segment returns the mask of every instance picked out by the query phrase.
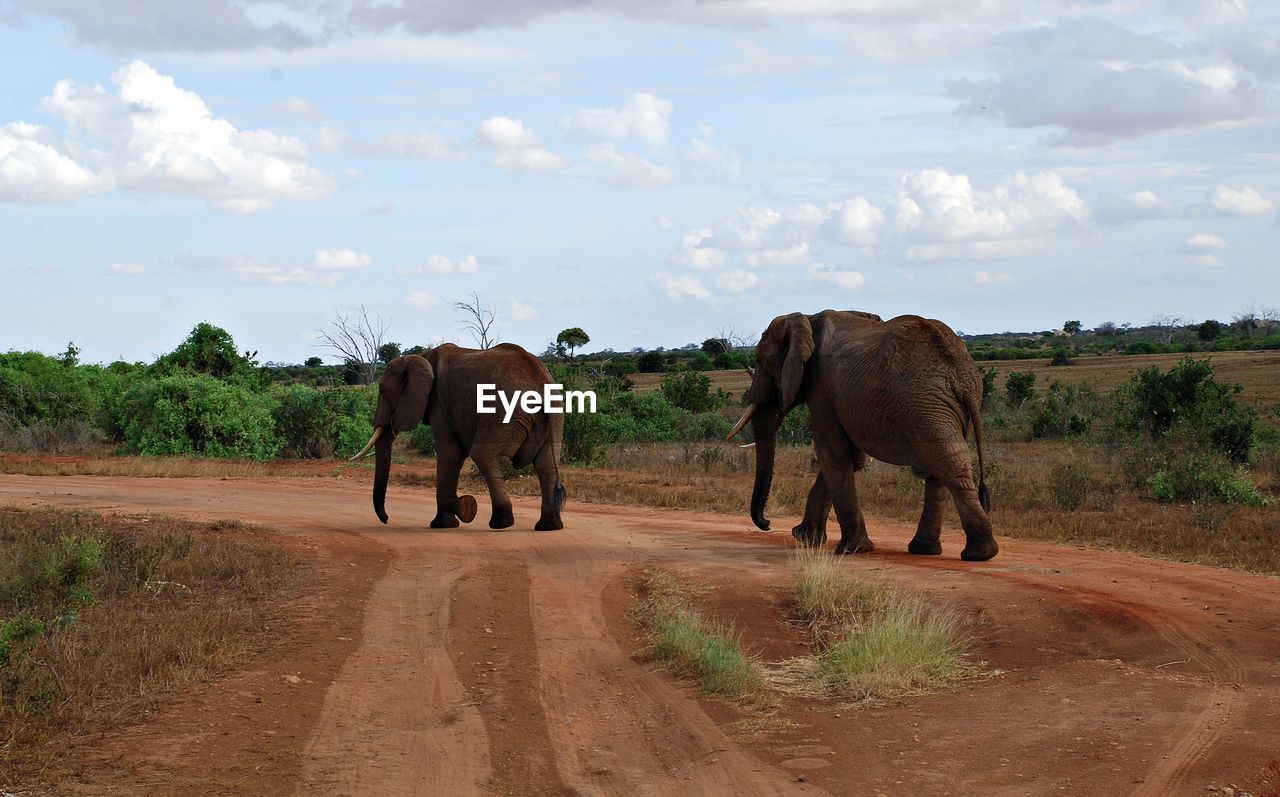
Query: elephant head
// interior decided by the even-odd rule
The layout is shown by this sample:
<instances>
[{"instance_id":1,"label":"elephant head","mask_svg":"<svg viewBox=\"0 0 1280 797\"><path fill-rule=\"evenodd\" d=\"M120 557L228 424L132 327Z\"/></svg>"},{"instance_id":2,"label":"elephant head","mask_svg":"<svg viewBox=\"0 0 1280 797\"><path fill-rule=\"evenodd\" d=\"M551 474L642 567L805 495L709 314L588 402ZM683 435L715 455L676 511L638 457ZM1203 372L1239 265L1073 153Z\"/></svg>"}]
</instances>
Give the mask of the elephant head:
<instances>
[{"instance_id":1,"label":"elephant head","mask_svg":"<svg viewBox=\"0 0 1280 797\"><path fill-rule=\"evenodd\" d=\"M759 342L756 353L757 362L749 393L749 406L729 435L729 440L751 423L756 444L756 474L751 503L751 518L759 529L769 530L769 522L763 515L771 487L778 430L786 413L803 399L802 390L806 364L813 355L815 344L810 318L800 312L774 318Z\"/></svg>"},{"instance_id":2,"label":"elephant head","mask_svg":"<svg viewBox=\"0 0 1280 797\"><path fill-rule=\"evenodd\" d=\"M368 444L353 460L363 456L376 445L375 475L373 493L374 510L383 524L389 520L385 510L385 498L391 463L391 450L396 433L411 430L424 421L434 380L434 371L429 361L420 355L406 355L395 358L388 363L379 384L379 396L374 419L375 430Z\"/></svg>"}]
</instances>

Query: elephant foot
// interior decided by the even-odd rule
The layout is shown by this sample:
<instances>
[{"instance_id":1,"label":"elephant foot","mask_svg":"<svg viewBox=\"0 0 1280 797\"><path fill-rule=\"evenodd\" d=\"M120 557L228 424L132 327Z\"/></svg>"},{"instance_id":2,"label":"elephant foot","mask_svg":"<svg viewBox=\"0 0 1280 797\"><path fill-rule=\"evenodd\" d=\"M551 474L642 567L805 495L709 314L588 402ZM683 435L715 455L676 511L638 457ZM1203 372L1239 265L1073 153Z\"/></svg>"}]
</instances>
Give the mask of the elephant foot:
<instances>
[{"instance_id":1,"label":"elephant foot","mask_svg":"<svg viewBox=\"0 0 1280 797\"><path fill-rule=\"evenodd\" d=\"M873 542L867 537L855 538L847 540L842 538L835 548L835 554L858 554L874 551L875 547Z\"/></svg>"},{"instance_id":2,"label":"elephant foot","mask_svg":"<svg viewBox=\"0 0 1280 797\"><path fill-rule=\"evenodd\" d=\"M461 521L465 523L469 523L473 521L478 511L478 504L474 496L468 495L464 495L457 498L456 502L457 508L456 514Z\"/></svg>"},{"instance_id":3,"label":"elephant foot","mask_svg":"<svg viewBox=\"0 0 1280 797\"><path fill-rule=\"evenodd\" d=\"M794 539L801 543L802 546L810 548L820 548L826 543L826 532L825 528L815 528L805 523L802 523L792 528L792 535Z\"/></svg>"},{"instance_id":4,"label":"elephant foot","mask_svg":"<svg viewBox=\"0 0 1280 797\"><path fill-rule=\"evenodd\" d=\"M554 531L563 529L564 525L562 521L558 518L541 518L535 525L535 530L540 531Z\"/></svg>"},{"instance_id":5,"label":"elephant foot","mask_svg":"<svg viewBox=\"0 0 1280 797\"><path fill-rule=\"evenodd\" d=\"M490 529L498 530L511 527L515 523L514 514L511 508L495 508L489 524Z\"/></svg>"},{"instance_id":6,"label":"elephant foot","mask_svg":"<svg viewBox=\"0 0 1280 797\"><path fill-rule=\"evenodd\" d=\"M441 512L430 522L430 528L436 529L445 528L457 528L460 524L458 519L454 514Z\"/></svg>"},{"instance_id":7,"label":"elephant foot","mask_svg":"<svg viewBox=\"0 0 1280 797\"><path fill-rule=\"evenodd\" d=\"M994 537L969 539L961 554L962 561L986 561L991 559L999 553L999 547Z\"/></svg>"},{"instance_id":8,"label":"elephant foot","mask_svg":"<svg viewBox=\"0 0 1280 797\"><path fill-rule=\"evenodd\" d=\"M934 538L923 538L918 535L909 542L908 551L910 554L921 555L940 555L942 551L940 539Z\"/></svg>"}]
</instances>

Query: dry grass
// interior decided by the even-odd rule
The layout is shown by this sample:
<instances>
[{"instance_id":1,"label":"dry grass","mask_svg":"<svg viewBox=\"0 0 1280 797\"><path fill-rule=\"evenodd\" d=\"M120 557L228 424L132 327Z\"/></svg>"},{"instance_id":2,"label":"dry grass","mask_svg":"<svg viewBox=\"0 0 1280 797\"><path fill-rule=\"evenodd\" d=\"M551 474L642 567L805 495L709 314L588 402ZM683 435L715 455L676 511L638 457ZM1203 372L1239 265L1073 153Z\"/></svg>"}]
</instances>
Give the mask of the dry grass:
<instances>
[{"instance_id":1,"label":"dry grass","mask_svg":"<svg viewBox=\"0 0 1280 797\"><path fill-rule=\"evenodd\" d=\"M959 613L932 605L921 596L897 591L881 583L855 578L829 553L799 548L793 552L795 575L793 590L797 615L812 630L816 657L789 661L781 671L781 682L799 686L802 693L837 693L860 703L870 703L945 689L980 672L980 667L966 656L970 645Z\"/></svg>"},{"instance_id":2,"label":"dry grass","mask_svg":"<svg viewBox=\"0 0 1280 797\"><path fill-rule=\"evenodd\" d=\"M243 477L252 478L298 476L335 476L350 468L369 468L368 463L348 464L341 460L283 460L268 462L188 457L157 457L114 454L109 447L71 455L33 453L0 452L0 473L39 476L59 476L82 475L159 478L206 477Z\"/></svg>"},{"instance_id":3,"label":"dry grass","mask_svg":"<svg viewBox=\"0 0 1280 797\"><path fill-rule=\"evenodd\" d=\"M697 683L701 691L741 699L754 693L765 683L760 665L742 649L740 639L733 627L711 622L702 616L693 603L695 592L691 584L670 570L655 568L644 571L639 581L637 598L631 609L632 617L649 631L652 641L648 654L678 677L689 679Z\"/></svg>"},{"instance_id":4,"label":"dry grass","mask_svg":"<svg viewBox=\"0 0 1280 797\"><path fill-rule=\"evenodd\" d=\"M1105 391L1129 380L1133 373L1155 364L1166 371L1186 356L1211 357L1215 370L1215 377L1218 381L1239 383L1244 387L1243 397L1248 404L1265 407L1280 403L1280 351L1239 351L1221 353L1080 356L1069 366L1050 367L1048 357L1031 360L988 361L977 363L981 367L994 366L998 373L998 386L1002 388L1008 373L1014 371L1031 371L1037 375L1037 384L1042 387L1055 380L1071 385L1091 383ZM736 398L750 385L750 377L742 370L708 372L713 387L726 389ZM658 389L663 374L632 374L636 390L645 392Z\"/></svg>"},{"instance_id":5,"label":"dry grass","mask_svg":"<svg viewBox=\"0 0 1280 797\"><path fill-rule=\"evenodd\" d=\"M156 517L132 519L53 509L25 509L0 507L0 633L0 687L0 788L35 779L58 759L70 738L132 721L182 687L237 664L268 645L277 630L276 602L304 581L308 571L302 561L266 539L266 534L231 521L205 525Z\"/></svg>"}]
</instances>

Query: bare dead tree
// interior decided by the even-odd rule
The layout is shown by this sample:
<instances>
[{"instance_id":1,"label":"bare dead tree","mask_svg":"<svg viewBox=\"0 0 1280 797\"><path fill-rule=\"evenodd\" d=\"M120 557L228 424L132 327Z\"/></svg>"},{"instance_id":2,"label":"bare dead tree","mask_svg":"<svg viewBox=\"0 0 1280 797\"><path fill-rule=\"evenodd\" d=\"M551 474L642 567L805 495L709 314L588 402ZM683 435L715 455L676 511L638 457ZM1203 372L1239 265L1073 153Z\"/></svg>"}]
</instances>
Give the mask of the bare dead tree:
<instances>
[{"instance_id":1,"label":"bare dead tree","mask_svg":"<svg viewBox=\"0 0 1280 797\"><path fill-rule=\"evenodd\" d=\"M743 351L755 348L759 340L759 335L752 333L738 330L732 325L725 327L723 326L717 329L717 338L725 341L729 351Z\"/></svg>"},{"instance_id":2,"label":"bare dead tree","mask_svg":"<svg viewBox=\"0 0 1280 797\"><path fill-rule=\"evenodd\" d=\"M1254 330L1259 327L1258 313L1253 306L1232 314L1232 324L1242 331L1246 337L1251 337Z\"/></svg>"},{"instance_id":3,"label":"bare dead tree","mask_svg":"<svg viewBox=\"0 0 1280 797\"><path fill-rule=\"evenodd\" d=\"M1149 324L1157 328L1161 342L1167 346L1170 342L1173 334L1177 328L1185 325L1186 321L1182 317L1170 314L1157 314L1150 319Z\"/></svg>"},{"instance_id":4,"label":"bare dead tree","mask_svg":"<svg viewBox=\"0 0 1280 797\"><path fill-rule=\"evenodd\" d=\"M383 346L386 333L391 325L379 315L371 319L362 303L358 317L349 317L336 312L328 330L318 330L321 341L315 345L328 349L343 359L345 364L356 373L358 383L364 385L371 384L374 380L379 349Z\"/></svg>"},{"instance_id":5,"label":"bare dead tree","mask_svg":"<svg viewBox=\"0 0 1280 797\"><path fill-rule=\"evenodd\" d=\"M474 291L470 295L470 301L453 303L454 308L464 313L465 317L463 328L467 330L481 349L488 349L498 342L497 337L497 331L492 329L496 319L496 310L492 304L483 304Z\"/></svg>"},{"instance_id":6,"label":"bare dead tree","mask_svg":"<svg viewBox=\"0 0 1280 797\"><path fill-rule=\"evenodd\" d=\"M1274 307L1264 307L1257 310L1257 322L1260 328L1267 334L1280 325L1280 308Z\"/></svg>"}]
</instances>

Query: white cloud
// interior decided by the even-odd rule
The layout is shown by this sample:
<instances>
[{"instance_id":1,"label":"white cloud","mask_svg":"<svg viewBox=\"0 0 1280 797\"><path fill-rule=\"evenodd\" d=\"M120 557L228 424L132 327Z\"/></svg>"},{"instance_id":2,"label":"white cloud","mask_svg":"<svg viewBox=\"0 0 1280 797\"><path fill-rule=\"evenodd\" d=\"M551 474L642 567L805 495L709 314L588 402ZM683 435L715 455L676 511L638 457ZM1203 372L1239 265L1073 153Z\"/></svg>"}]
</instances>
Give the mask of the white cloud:
<instances>
[{"instance_id":1,"label":"white cloud","mask_svg":"<svg viewBox=\"0 0 1280 797\"><path fill-rule=\"evenodd\" d=\"M829 265L821 263L813 263L805 273L810 280L829 283L840 289L849 290L855 290L863 287L865 281L863 275L859 271L837 269Z\"/></svg>"},{"instance_id":2,"label":"white cloud","mask_svg":"<svg viewBox=\"0 0 1280 797\"><path fill-rule=\"evenodd\" d=\"M1252 188L1233 188L1220 185L1209 194L1208 201L1216 215L1238 218L1244 218L1270 214L1276 210L1276 204Z\"/></svg>"},{"instance_id":3,"label":"white cloud","mask_svg":"<svg viewBox=\"0 0 1280 797\"><path fill-rule=\"evenodd\" d=\"M431 131L396 131L378 137L372 144L354 143L352 148L359 154L390 156L422 160L461 160L466 158L467 154L456 138L446 136L440 133Z\"/></svg>"},{"instance_id":4,"label":"white cloud","mask_svg":"<svg viewBox=\"0 0 1280 797\"><path fill-rule=\"evenodd\" d=\"M703 167L709 171L732 182L739 180L741 176L741 162L734 150L726 145L716 145L699 138L694 138L685 154L688 160Z\"/></svg>"},{"instance_id":5,"label":"white cloud","mask_svg":"<svg viewBox=\"0 0 1280 797\"><path fill-rule=\"evenodd\" d=\"M178 87L173 78L160 74L143 61L135 61L114 72L115 95L99 86L81 87L69 80L60 80L42 107L62 119L71 131L77 151L95 148L91 156L101 161L94 173L83 164L77 169L44 155L48 169L61 168L61 185L78 185L84 194L112 184L134 191L198 195L231 212L246 213L270 208L279 199L311 200L332 190L332 179L308 164L308 149L300 140L268 130L241 130L214 114L198 95Z\"/></svg>"},{"instance_id":6,"label":"white cloud","mask_svg":"<svg viewBox=\"0 0 1280 797\"><path fill-rule=\"evenodd\" d=\"M1225 264L1221 259L1214 255L1210 254L1199 254L1188 258L1193 265L1205 268L1224 268Z\"/></svg>"},{"instance_id":7,"label":"white cloud","mask_svg":"<svg viewBox=\"0 0 1280 797\"><path fill-rule=\"evenodd\" d=\"M876 244L885 225L885 211L862 197L856 197L838 206L827 223L829 232L840 242L852 246L872 246Z\"/></svg>"},{"instance_id":8,"label":"white cloud","mask_svg":"<svg viewBox=\"0 0 1280 797\"><path fill-rule=\"evenodd\" d=\"M512 319L518 322L528 321L536 318L538 313L536 308L517 299L512 299L510 303L509 314Z\"/></svg>"},{"instance_id":9,"label":"white cloud","mask_svg":"<svg viewBox=\"0 0 1280 797\"><path fill-rule=\"evenodd\" d=\"M339 281L339 273L318 271L308 267L274 262L256 258L234 256L226 259L227 269L245 282L257 284L278 285L332 286Z\"/></svg>"},{"instance_id":10,"label":"white cloud","mask_svg":"<svg viewBox=\"0 0 1280 797\"><path fill-rule=\"evenodd\" d=\"M653 148L661 147L666 143L670 128L669 118L673 107L671 102L649 92L630 95L622 108L614 109L582 109L565 118L562 123L567 128L580 130L605 138L621 140L633 137Z\"/></svg>"},{"instance_id":11,"label":"white cloud","mask_svg":"<svg viewBox=\"0 0 1280 797\"><path fill-rule=\"evenodd\" d=\"M561 170L567 166L567 161L561 156L542 148L532 148L528 149L513 149L502 152L494 161L495 165L506 171L515 173L536 172L545 172Z\"/></svg>"},{"instance_id":12,"label":"white cloud","mask_svg":"<svg viewBox=\"0 0 1280 797\"><path fill-rule=\"evenodd\" d=\"M1144 189L1127 194L1105 196L1097 202L1093 217L1096 222L1105 226L1112 226L1131 221L1171 218L1178 215L1177 206L1170 200L1160 197L1151 189Z\"/></svg>"},{"instance_id":13,"label":"white cloud","mask_svg":"<svg viewBox=\"0 0 1280 797\"><path fill-rule=\"evenodd\" d=\"M521 119L502 116L494 116L485 120L479 125L476 135L477 142L482 146L507 149L516 148L536 148L541 146L538 136L531 130L525 127Z\"/></svg>"},{"instance_id":14,"label":"white cloud","mask_svg":"<svg viewBox=\"0 0 1280 797\"><path fill-rule=\"evenodd\" d=\"M277 105L277 109L286 114L294 116L310 122L318 122L325 118L309 100L299 97L286 99Z\"/></svg>"},{"instance_id":15,"label":"white cloud","mask_svg":"<svg viewBox=\"0 0 1280 797\"><path fill-rule=\"evenodd\" d=\"M116 263L111 265L107 268L105 273L112 276L142 276L148 273L147 268L143 265L135 263Z\"/></svg>"},{"instance_id":16,"label":"white cloud","mask_svg":"<svg viewBox=\"0 0 1280 797\"><path fill-rule=\"evenodd\" d=\"M90 166L77 161L71 154L64 143L57 140L49 131L36 125L17 122L0 127L0 201L33 204L71 201L84 196L109 190L115 182L109 174L97 172Z\"/></svg>"},{"instance_id":17,"label":"white cloud","mask_svg":"<svg viewBox=\"0 0 1280 797\"><path fill-rule=\"evenodd\" d=\"M369 254L355 251L348 248L340 248L338 249L320 249L315 252L311 264L312 268L323 271L341 271L367 268L372 265L372 258Z\"/></svg>"},{"instance_id":18,"label":"white cloud","mask_svg":"<svg viewBox=\"0 0 1280 797\"><path fill-rule=\"evenodd\" d=\"M398 270L398 273L405 276L430 275L444 276L454 274L473 274L479 272L480 262L476 255L470 254L456 260L444 255L433 254L421 265L416 267Z\"/></svg>"},{"instance_id":19,"label":"white cloud","mask_svg":"<svg viewBox=\"0 0 1280 797\"><path fill-rule=\"evenodd\" d=\"M416 309L428 309L437 306L441 304L440 300L428 293L421 291L413 290L406 295L404 301L407 306Z\"/></svg>"},{"instance_id":20,"label":"white cloud","mask_svg":"<svg viewBox=\"0 0 1280 797\"><path fill-rule=\"evenodd\" d=\"M701 278L692 274L674 274L660 273L653 275L654 282L668 298L674 301L681 301L691 298L705 301L712 298L712 294L703 283Z\"/></svg>"},{"instance_id":21,"label":"white cloud","mask_svg":"<svg viewBox=\"0 0 1280 797\"><path fill-rule=\"evenodd\" d=\"M614 145L606 143L592 146L585 153L586 160L604 168L604 179L611 184L621 187L647 188L660 186L670 182L672 178L669 168L657 165L632 152L617 149Z\"/></svg>"},{"instance_id":22,"label":"white cloud","mask_svg":"<svg viewBox=\"0 0 1280 797\"><path fill-rule=\"evenodd\" d=\"M679 248L667 258L667 263L697 271L705 272L718 271L725 263L725 253L706 243L712 238L712 231L708 228L698 228L687 232L681 236Z\"/></svg>"},{"instance_id":23,"label":"white cloud","mask_svg":"<svg viewBox=\"0 0 1280 797\"><path fill-rule=\"evenodd\" d=\"M1249 80L1238 80L1230 68L1218 66L1191 69L1178 62L1140 65L1045 58L1024 58L1003 75L979 81L964 79L947 82L946 94L961 100L960 112L978 118L998 117L1014 128L1056 127L1062 131L1046 139L1050 145L1094 146L1165 130L1201 128L1217 124L1258 118L1266 109L1261 93Z\"/></svg>"},{"instance_id":24,"label":"white cloud","mask_svg":"<svg viewBox=\"0 0 1280 797\"><path fill-rule=\"evenodd\" d=\"M982 285L998 285L1011 284L1015 281L1013 277L1007 274L998 272L993 273L983 270L976 270L974 273L974 283Z\"/></svg>"},{"instance_id":25,"label":"white cloud","mask_svg":"<svg viewBox=\"0 0 1280 797\"><path fill-rule=\"evenodd\" d=\"M1228 244L1226 240L1216 235L1204 233L1193 235L1186 239L1181 248L1182 251L1192 253L1228 248Z\"/></svg>"}]
</instances>

